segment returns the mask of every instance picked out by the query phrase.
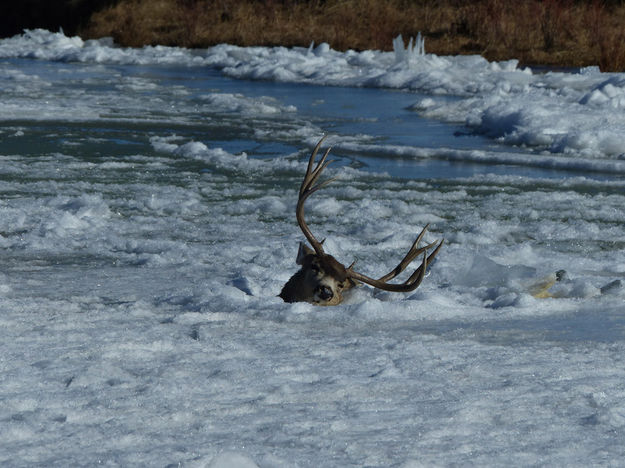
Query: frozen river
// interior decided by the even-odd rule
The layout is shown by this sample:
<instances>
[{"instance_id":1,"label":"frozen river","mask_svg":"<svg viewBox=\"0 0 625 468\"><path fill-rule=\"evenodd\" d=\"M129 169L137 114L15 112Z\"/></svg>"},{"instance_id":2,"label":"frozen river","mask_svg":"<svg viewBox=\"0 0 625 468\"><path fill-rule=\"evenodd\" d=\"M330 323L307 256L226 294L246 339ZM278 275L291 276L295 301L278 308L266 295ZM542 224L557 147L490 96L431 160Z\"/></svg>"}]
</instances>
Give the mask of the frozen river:
<instances>
[{"instance_id":1,"label":"frozen river","mask_svg":"<svg viewBox=\"0 0 625 468\"><path fill-rule=\"evenodd\" d=\"M89 42L39 30L0 41L0 459L5 466L257 466L262 467L433 466L615 466L625 458L625 74L603 74L592 68L573 73L536 74L511 62L490 63L479 57L435 57L396 47L396 52L335 52L324 44L306 49L216 47L200 51L167 48L121 49L106 40ZM339 178L307 202L308 223L330 252L347 265L357 258L360 271L375 277L393 268L424 224L431 223L427 241L444 238L447 242L420 288L406 295L359 287L340 306L329 308L283 303L277 294L296 268L297 244L304 238L295 221L295 202L310 149L326 133L335 161L325 172ZM567 271L542 300L530 294L533 283Z\"/></svg>"}]
</instances>

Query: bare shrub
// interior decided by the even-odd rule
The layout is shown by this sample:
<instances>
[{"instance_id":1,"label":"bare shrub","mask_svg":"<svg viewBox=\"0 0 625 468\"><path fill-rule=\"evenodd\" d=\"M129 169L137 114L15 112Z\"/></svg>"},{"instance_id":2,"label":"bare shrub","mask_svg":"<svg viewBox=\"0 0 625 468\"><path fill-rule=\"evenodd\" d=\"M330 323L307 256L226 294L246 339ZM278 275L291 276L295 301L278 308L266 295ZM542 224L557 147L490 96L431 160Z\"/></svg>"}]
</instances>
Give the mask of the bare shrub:
<instances>
[{"instance_id":1,"label":"bare shrub","mask_svg":"<svg viewBox=\"0 0 625 468\"><path fill-rule=\"evenodd\" d=\"M136 46L156 44L203 47L220 43L231 43L245 46L259 45L307 46L312 42L328 42L336 50L357 49L390 50L393 38L400 34L410 38L422 33L426 40L426 51L439 54L478 53L491 60L516 58L527 64L545 64L561 66L600 65L603 70L625 70L625 4L619 1L523 0L512 2L505 0L176 0L119 0L116 5L106 8L93 15L89 23L80 33L87 38L111 36L121 45Z\"/></svg>"}]
</instances>

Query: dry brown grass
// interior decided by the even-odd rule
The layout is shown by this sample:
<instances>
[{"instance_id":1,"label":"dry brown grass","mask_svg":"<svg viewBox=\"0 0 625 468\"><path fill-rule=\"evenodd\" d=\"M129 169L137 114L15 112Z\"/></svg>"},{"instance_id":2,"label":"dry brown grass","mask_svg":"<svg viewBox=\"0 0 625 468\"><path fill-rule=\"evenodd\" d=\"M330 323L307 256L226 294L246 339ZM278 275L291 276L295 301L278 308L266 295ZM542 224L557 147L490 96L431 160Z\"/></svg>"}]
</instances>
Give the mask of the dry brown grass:
<instances>
[{"instance_id":1,"label":"dry brown grass","mask_svg":"<svg viewBox=\"0 0 625 468\"><path fill-rule=\"evenodd\" d=\"M426 51L439 54L480 54L491 60L516 58L527 64L544 64L560 66L600 65L604 71L625 71L625 6L620 1L522 0L515 2L503 0L263 0L120 0L116 5L96 13L80 34L86 37L112 36L120 45L135 46L162 44L189 47L204 47L216 44L306 46L312 41L329 43L335 50L372 49L387 50L392 47L392 39L400 33L405 37L415 36L420 30L426 39Z\"/></svg>"}]
</instances>

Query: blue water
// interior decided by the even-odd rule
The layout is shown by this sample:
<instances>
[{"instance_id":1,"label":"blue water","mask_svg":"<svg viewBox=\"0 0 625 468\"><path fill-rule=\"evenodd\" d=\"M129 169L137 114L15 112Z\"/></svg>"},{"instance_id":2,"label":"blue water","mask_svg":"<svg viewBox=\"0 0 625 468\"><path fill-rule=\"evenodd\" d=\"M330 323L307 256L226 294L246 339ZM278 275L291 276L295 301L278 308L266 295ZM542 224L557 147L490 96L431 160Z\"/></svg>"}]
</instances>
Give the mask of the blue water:
<instances>
[{"instance_id":1,"label":"blue water","mask_svg":"<svg viewBox=\"0 0 625 468\"><path fill-rule=\"evenodd\" d=\"M199 141L209 140L230 152L245 152L251 157L274 157L280 154L289 154L302 149L302 142L292 137L286 138L273 129L293 129L313 126L323 132L353 137L382 148L388 145L497 152L510 152L533 155L530 149L509 147L471 131L460 123L455 125L423 118L409 107L424 96L409 92L374 88L333 87L232 79L211 68L158 65L109 65L47 62L22 59L8 59L7 63L30 75L35 75L52 85L46 91L51 99L68 100L76 99L79 106L84 97L86 105L104 105L99 118L92 122L74 124L53 119L44 119L35 123L5 118L5 124L32 125L36 135L41 130L44 140L31 139L32 145L52 151L70 147L73 138L101 140L91 148L94 154L124 152L145 145L145 134L160 135L174 133L181 137ZM471 177L478 174L489 174L541 178L560 178L580 175L579 171L556 170L526 165L479 163L447 160L444 155L418 159L370 150L353 152L336 148L332 153L340 164L351 164L376 172L385 172L394 177L416 179ZM298 112L260 117L241 116L238 111L213 113L202 101L202 97L211 93L241 94L247 98L273 97L283 106L295 106ZM131 98L115 103L115 96L123 96L119 88L128 77L150 84L142 88L140 83L131 93ZM268 127L270 134L263 138L255 137L254 130ZM612 178L609 174L594 173L582 175L603 180ZM11 141L4 141L4 151L14 152ZM145 110L140 103L161 101L162 105L151 105ZM176 94L172 89L185 89L185 94ZM29 148L20 147L20 151L28 152ZM57 139L49 137L56 132Z\"/></svg>"}]
</instances>

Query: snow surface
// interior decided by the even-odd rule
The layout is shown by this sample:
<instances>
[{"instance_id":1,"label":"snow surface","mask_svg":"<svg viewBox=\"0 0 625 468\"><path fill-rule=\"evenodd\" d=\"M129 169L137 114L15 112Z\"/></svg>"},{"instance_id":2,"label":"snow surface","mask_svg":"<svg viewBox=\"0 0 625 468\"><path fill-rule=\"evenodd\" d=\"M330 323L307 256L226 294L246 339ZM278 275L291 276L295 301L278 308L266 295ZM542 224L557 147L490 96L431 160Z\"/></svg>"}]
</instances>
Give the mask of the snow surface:
<instances>
[{"instance_id":1,"label":"snow surface","mask_svg":"<svg viewBox=\"0 0 625 468\"><path fill-rule=\"evenodd\" d=\"M625 276L625 161L623 155L623 75L597 72L535 74L513 62L491 63L480 57L439 57L420 53L336 52L324 44L307 49L216 47L201 51L161 47L119 49L110 40L88 41L39 30L0 41L0 191L0 243L3 268L0 274L0 461L7 466L170 466L251 467L384 466L619 465L625 454L624 280ZM424 224L431 223L427 241L445 237L447 243L422 286L411 294L393 294L361 286L341 306L326 308L284 303L275 295L296 268L294 261L301 235L292 213L309 149L326 130L338 161L326 171L339 179L314 196L306 207L311 227L336 257L374 276L391 270ZM389 128L406 127L367 100L353 98L354 115L374 113L364 134L360 118L323 114L326 102L313 101L317 114L303 111L311 91L291 84L346 86L342 92L357 97L354 87L390 87L406 91L397 98L413 113L466 127L493 139L474 147L447 145L391 142L382 137ZM468 177L397 178L375 167L378 157L404 170L441 161L485 168ZM563 269L568 272L546 300L533 298L530 285ZM552 171L548 177L501 175L518 166ZM237 80L214 79L215 70ZM284 89L301 92L295 101Z\"/></svg>"}]
</instances>

